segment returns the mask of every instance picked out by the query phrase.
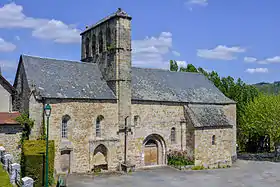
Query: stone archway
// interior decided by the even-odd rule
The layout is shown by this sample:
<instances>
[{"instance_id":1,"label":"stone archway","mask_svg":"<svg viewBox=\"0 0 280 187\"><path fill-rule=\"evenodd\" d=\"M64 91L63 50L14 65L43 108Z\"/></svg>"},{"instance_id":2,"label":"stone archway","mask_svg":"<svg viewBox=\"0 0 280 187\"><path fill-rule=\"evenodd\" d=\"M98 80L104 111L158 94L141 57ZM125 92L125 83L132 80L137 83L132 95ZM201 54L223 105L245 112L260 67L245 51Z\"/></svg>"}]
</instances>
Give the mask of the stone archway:
<instances>
[{"instance_id":1,"label":"stone archway","mask_svg":"<svg viewBox=\"0 0 280 187\"><path fill-rule=\"evenodd\" d=\"M147 136L143 142L144 152L144 164L145 166L160 165L165 165L166 163L166 145L163 138L160 135L156 134L152 134L148 136Z\"/></svg>"},{"instance_id":2,"label":"stone archway","mask_svg":"<svg viewBox=\"0 0 280 187\"><path fill-rule=\"evenodd\" d=\"M104 170L108 170L108 149L102 144L101 144L97 146L94 151L93 156L93 169L96 170L102 169Z\"/></svg>"}]
</instances>

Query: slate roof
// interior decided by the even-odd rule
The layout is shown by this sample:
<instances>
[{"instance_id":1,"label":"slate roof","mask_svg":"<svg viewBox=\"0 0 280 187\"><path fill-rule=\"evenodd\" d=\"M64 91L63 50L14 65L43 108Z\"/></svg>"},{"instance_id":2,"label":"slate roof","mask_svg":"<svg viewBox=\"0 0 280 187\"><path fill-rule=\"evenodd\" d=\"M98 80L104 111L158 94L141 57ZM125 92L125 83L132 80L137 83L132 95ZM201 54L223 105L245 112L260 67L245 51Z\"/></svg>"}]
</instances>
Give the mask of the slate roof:
<instances>
[{"instance_id":1,"label":"slate roof","mask_svg":"<svg viewBox=\"0 0 280 187\"><path fill-rule=\"evenodd\" d=\"M30 86L35 84L37 90L39 90L42 97L61 98L77 98L100 99L116 99L116 97L105 81L101 78L102 76L97 64L71 61L42 58L22 55L22 60L26 73L29 85ZM235 103L223 95L204 75L196 73L175 72L171 72L167 70L158 69L138 68L132 67L132 100L159 101L181 102L194 103L219 103L223 104L228 103Z\"/></svg>"},{"instance_id":2,"label":"slate roof","mask_svg":"<svg viewBox=\"0 0 280 187\"><path fill-rule=\"evenodd\" d=\"M189 105L184 107L188 115L193 123L194 127L217 127L226 126L231 127L233 126L233 122L224 114L223 106L221 105Z\"/></svg>"},{"instance_id":3,"label":"slate roof","mask_svg":"<svg viewBox=\"0 0 280 187\"><path fill-rule=\"evenodd\" d=\"M11 94L12 94L16 91L14 87L1 75L1 72L0 73L0 84ZM1 68L0 70L1 71Z\"/></svg>"},{"instance_id":4,"label":"slate roof","mask_svg":"<svg viewBox=\"0 0 280 187\"><path fill-rule=\"evenodd\" d=\"M79 98L102 99L116 99L111 89L108 87L106 82L102 80L102 76L100 71L96 64L52 59L35 57L24 55L22 55L22 60L26 74L28 82L29 87L35 84L36 88L40 93L41 97L60 98Z\"/></svg>"},{"instance_id":5,"label":"slate roof","mask_svg":"<svg viewBox=\"0 0 280 187\"><path fill-rule=\"evenodd\" d=\"M204 75L199 73L179 72L171 72L168 70L157 69L137 68L132 68L132 98L135 100L143 100L166 101L186 102L195 103L235 103L233 101L223 95L223 93L210 82Z\"/></svg>"}]
</instances>

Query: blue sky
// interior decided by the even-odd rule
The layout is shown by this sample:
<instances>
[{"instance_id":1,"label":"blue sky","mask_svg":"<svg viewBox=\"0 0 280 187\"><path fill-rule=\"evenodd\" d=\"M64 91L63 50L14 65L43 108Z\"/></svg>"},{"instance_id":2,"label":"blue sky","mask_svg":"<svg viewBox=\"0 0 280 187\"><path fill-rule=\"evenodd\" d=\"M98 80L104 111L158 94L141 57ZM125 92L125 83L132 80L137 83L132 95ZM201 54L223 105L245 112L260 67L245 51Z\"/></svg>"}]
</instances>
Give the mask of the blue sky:
<instances>
[{"instance_id":1,"label":"blue sky","mask_svg":"<svg viewBox=\"0 0 280 187\"><path fill-rule=\"evenodd\" d=\"M80 60L80 41L79 34L86 26L94 23L105 16L114 12L120 7L132 16L132 28L133 66L160 68L168 68L169 59L177 60L182 65L190 63L208 70L214 70L223 76L241 77L247 83L267 82L280 81L280 21L279 0L230 0L143 0L139 1L123 0L49 0L45 1L31 0L0 0L0 64L3 75L12 83L20 54L25 54L62 59Z\"/></svg>"}]
</instances>

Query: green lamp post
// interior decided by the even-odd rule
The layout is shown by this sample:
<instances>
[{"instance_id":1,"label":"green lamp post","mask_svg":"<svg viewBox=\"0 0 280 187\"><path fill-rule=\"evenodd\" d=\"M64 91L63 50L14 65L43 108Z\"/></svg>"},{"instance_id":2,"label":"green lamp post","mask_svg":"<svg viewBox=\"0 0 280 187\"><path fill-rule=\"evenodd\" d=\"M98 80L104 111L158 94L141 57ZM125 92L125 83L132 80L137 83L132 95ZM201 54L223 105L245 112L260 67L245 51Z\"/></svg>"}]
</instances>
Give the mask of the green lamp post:
<instances>
[{"instance_id":1,"label":"green lamp post","mask_svg":"<svg viewBox=\"0 0 280 187\"><path fill-rule=\"evenodd\" d=\"M48 187L48 144L49 128L49 118L51 114L51 106L48 104L47 104L44 109L45 114L47 118L47 127L46 142L46 168L45 166L46 170L45 173L46 175L45 178L46 176L45 181L45 187Z\"/></svg>"}]
</instances>

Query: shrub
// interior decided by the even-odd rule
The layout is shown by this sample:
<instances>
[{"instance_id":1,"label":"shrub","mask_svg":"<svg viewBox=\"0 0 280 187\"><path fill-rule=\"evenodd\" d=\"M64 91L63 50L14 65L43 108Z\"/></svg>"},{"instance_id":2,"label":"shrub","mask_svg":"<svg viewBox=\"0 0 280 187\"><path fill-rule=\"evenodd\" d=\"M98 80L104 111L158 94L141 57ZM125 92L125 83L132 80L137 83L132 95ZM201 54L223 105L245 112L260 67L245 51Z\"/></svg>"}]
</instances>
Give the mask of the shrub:
<instances>
[{"instance_id":1,"label":"shrub","mask_svg":"<svg viewBox=\"0 0 280 187\"><path fill-rule=\"evenodd\" d=\"M26 140L23 142L22 157L22 172L23 176L28 176L34 179L34 185L35 187L44 186L45 178L45 157L46 149L45 151L46 146L44 145L46 145L44 140ZM54 181L54 141L50 139L49 144L49 158L48 156L49 163L48 161L49 167L49 175L48 173L49 179L49 186L51 186Z\"/></svg>"},{"instance_id":2,"label":"shrub","mask_svg":"<svg viewBox=\"0 0 280 187\"><path fill-rule=\"evenodd\" d=\"M168 160L168 165L176 166L180 166L193 165L194 163L193 158L188 155L186 151L170 151L167 156Z\"/></svg>"},{"instance_id":3,"label":"shrub","mask_svg":"<svg viewBox=\"0 0 280 187\"><path fill-rule=\"evenodd\" d=\"M205 169L203 165L197 165L199 166L194 166L190 169L195 170L201 170Z\"/></svg>"}]
</instances>

